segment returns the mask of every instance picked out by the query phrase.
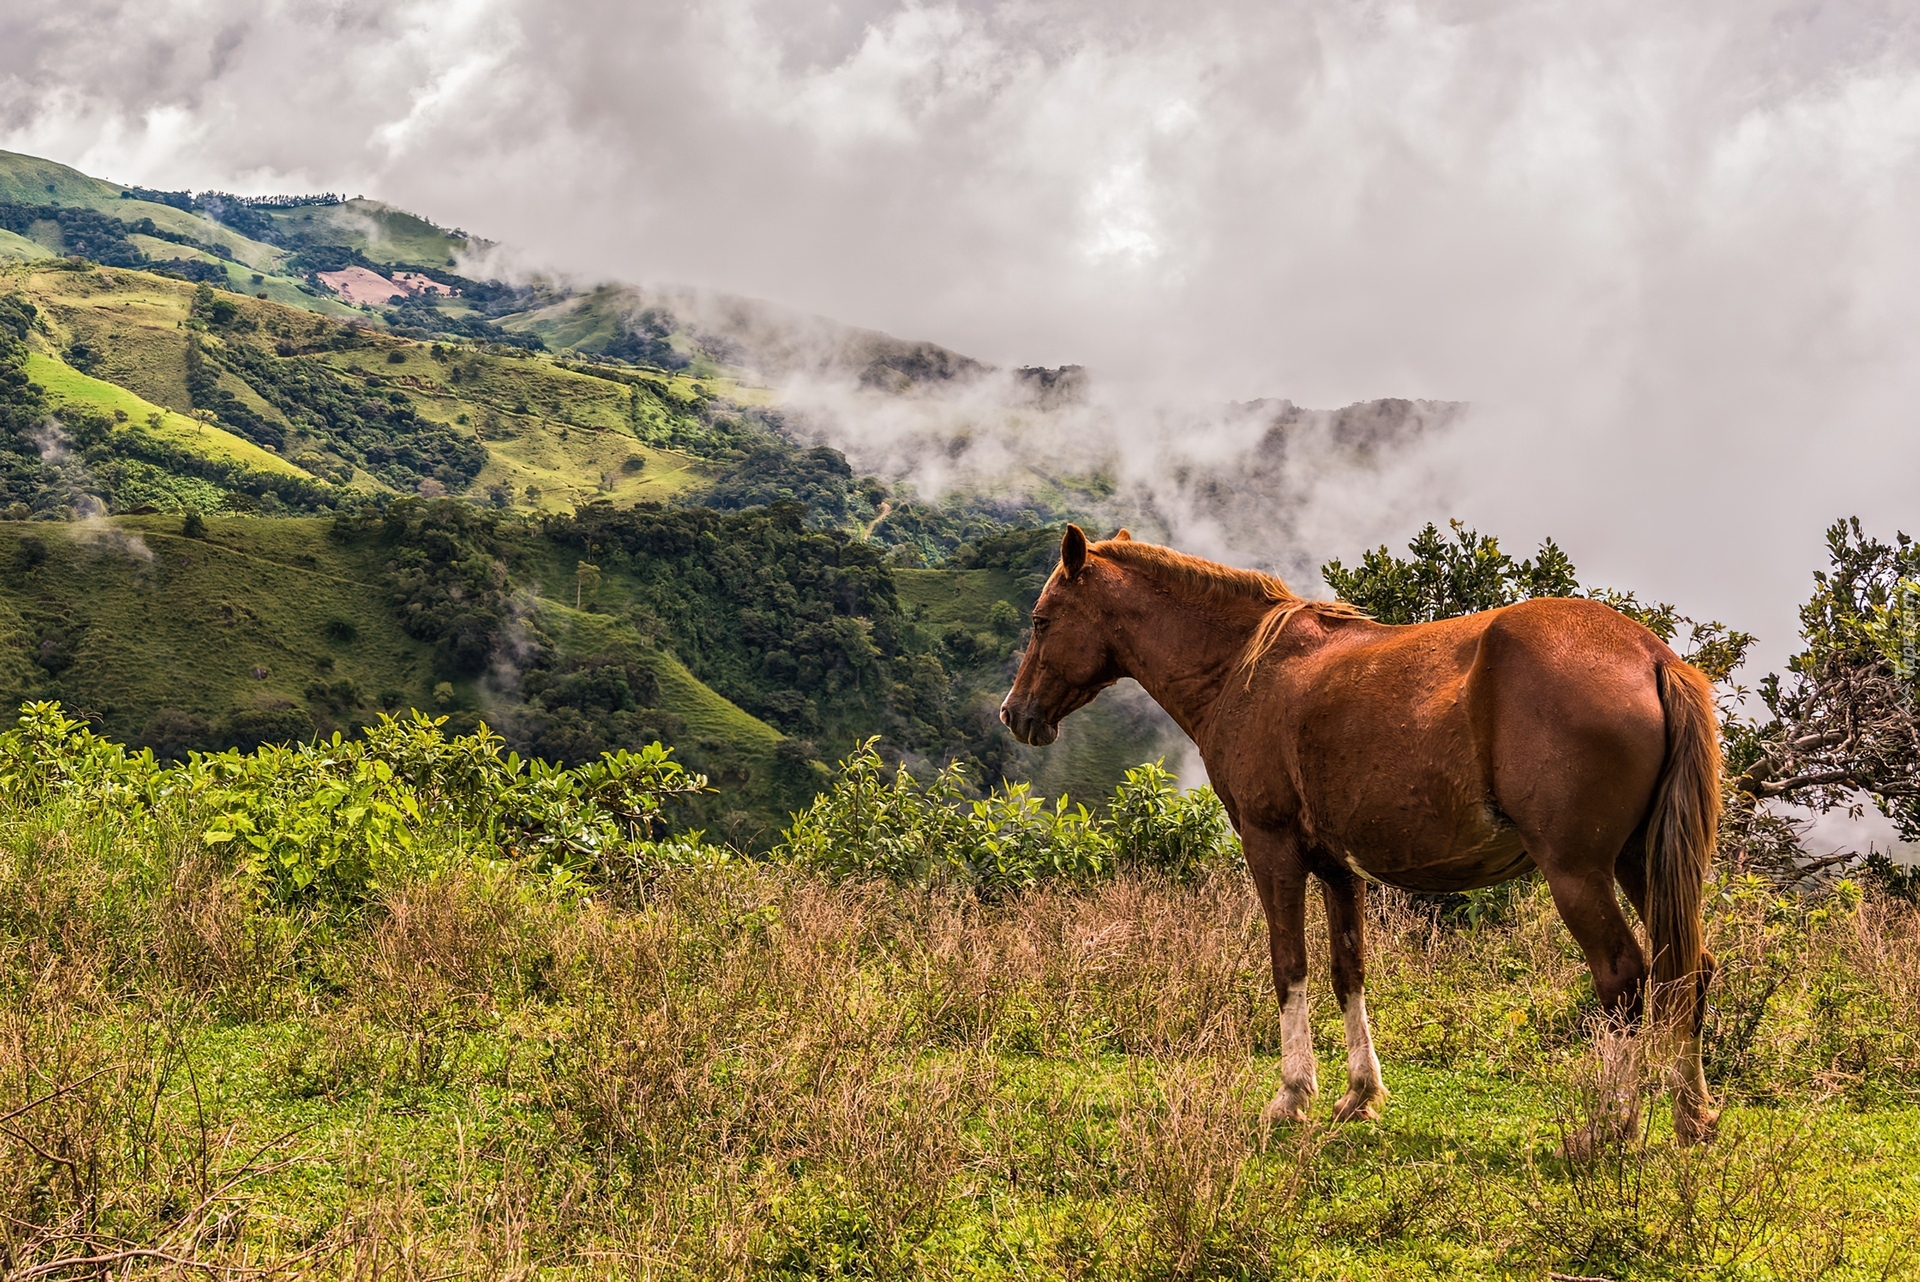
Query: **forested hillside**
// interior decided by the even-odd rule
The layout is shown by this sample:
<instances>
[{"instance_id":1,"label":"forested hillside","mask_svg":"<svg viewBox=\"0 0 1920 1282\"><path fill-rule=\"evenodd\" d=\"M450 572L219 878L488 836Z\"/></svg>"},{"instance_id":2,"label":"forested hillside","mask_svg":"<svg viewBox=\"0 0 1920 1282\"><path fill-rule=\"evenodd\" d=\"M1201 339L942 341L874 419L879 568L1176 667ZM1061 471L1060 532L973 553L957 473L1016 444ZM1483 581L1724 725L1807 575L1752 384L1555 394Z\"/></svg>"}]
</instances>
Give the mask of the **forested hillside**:
<instances>
[{"instance_id":1,"label":"forested hillside","mask_svg":"<svg viewBox=\"0 0 1920 1282\"><path fill-rule=\"evenodd\" d=\"M984 366L941 349L750 304L641 291L474 279L458 270L484 243L372 202L324 196L260 199L115 186L40 160L0 153L0 565L0 699L59 698L105 732L164 756L357 730L383 712L422 707L466 729L484 719L521 752L567 763L662 738L723 788L694 810L744 842L763 842L817 788L823 765L871 734L907 760L958 764L984 785L1005 775L1096 797L1160 745L1166 724L1147 708L1104 706L1050 755L1033 755L1004 735L994 715L1022 624L1071 507L977 495L924 503L791 431L762 373L835 367L871 389L980 376Z\"/></svg>"},{"instance_id":2,"label":"forested hillside","mask_svg":"<svg viewBox=\"0 0 1920 1282\"><path fill-rule=\"evenodd\" d=\"M416 707L448 715L458 730L486 721L522 753L570 763L660 738L723 788L701 813L747 842L762 841L818 787L821 765L871 733L915 760L962 762L974 779L1037 778L1048 789L1095 795L1158 745L1159 723L1123 707L1103 708L1050 755L1016 746L993 718L1037 575L1010 571L1005 548L993 568L897 571L876 548L840 533L810 529L793 503L726 514L702 508L588 506L579 516L509 514L448 500L411 499L323 518L147 515L88 522L0 522L0 558L9 588L0 597L0 698L59 699L114 736L164 755L354 731L382 713ZM1021 546L1051 542L1045 531Z\"/></svg>"}]
</instances>

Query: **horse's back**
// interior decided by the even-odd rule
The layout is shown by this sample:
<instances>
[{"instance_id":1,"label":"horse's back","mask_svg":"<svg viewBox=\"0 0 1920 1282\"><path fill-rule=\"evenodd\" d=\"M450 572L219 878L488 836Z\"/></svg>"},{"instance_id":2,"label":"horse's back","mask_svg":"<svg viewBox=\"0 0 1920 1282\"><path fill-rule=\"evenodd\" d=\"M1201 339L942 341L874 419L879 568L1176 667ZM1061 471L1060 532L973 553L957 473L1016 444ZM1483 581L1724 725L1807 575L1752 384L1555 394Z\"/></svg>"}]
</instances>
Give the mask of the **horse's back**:
<instances>
[{"instance_id":1,"label":"horse's back","mask_svg":"<svg viewBox=\"0 0 1920 1282\"><path fill-rule=\"evenodd\" d=\"M1413 889L1454 889L1501 880L1538 858L1543 833L1565 829L1572 815L1617 851L1647 810L1666 748L1656 668L1673 653L1648 630L1595 601L1542 599L1475 615L1408 627L1353 627L1344 643L1327 647L1295 726L1302 800L1310 823L1329 850L1364 871Z\"/></svg>"},{"instance_id":2,"label":"horse's back","mask_svg":"<svg viewBox=\"0 0 1920 1282\"><path fill-rule=\"evenodd\" d=\"M1545 733L1565 750L1585 743L1618 741L1664 754L1664 715L1659 696L1658 667L1679 659L1652 631L1601 603L1579 599L1541 598L1473 617L1483 620L1466 686L1489 749L1498 751L1501 735Z\"/></svg>"}]
</instances>

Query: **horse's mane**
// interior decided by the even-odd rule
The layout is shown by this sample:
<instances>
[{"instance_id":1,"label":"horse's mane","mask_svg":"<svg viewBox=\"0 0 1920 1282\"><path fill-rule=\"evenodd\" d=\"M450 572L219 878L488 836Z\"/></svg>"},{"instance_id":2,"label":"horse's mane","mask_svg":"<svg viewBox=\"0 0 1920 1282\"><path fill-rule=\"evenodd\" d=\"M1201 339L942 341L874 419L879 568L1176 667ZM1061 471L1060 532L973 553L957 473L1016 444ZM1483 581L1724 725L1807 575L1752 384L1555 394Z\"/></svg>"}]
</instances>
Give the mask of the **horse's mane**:
<instances>
[{"instance_id":1,"label":"horse's mane","mask_svg":"<svg viewBox=\"0 0 1920 1282\"><path fill-rule=\"evenodd\" d=\"M1304 610L1327 618L1369 618L1365 612L1347 602L1315 600L1299 596L1279 577L1257 571L1230 567L1159 545L1134 540L1129 537L1092 543L1088 551L1129 567L1145 571L1160 582L1169 583L1196 596L1261 601L1272 603L1243 652L1240 667L1251 675L1252 668L1275 646L1289 621Z\"/></svg>"}]
</instances>

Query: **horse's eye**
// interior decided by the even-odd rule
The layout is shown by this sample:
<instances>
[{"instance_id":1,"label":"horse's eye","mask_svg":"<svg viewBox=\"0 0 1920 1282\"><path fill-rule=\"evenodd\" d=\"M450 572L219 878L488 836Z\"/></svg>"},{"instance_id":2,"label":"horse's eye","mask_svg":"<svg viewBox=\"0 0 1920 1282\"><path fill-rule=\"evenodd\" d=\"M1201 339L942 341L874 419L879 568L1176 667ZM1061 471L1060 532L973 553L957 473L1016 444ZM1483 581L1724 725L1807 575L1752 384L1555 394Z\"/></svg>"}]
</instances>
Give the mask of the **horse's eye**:
<instances>
[{"instance_id":1,"label":"horse's eye","mask_svg":"<svg viewBox=\"0 0 1920 1282\"><path fill-rule=\"evenodd\" d=\"M1033 631L1036 636L1044 631L1050 622L1046 617L1034 616L1031 621Z\"/></svg>"}]
</instances>

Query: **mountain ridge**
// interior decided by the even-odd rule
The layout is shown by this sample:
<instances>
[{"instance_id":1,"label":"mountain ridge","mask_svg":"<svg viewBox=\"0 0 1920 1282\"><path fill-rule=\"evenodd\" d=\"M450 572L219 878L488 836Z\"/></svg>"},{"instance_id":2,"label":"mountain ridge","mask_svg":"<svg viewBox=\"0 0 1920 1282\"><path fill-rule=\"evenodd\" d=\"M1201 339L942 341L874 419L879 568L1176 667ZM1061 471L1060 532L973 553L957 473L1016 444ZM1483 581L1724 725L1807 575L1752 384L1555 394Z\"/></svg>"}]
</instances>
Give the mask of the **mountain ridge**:
<instances>
[{"instance_id":1,"label":"mountain ridge","mask_svg":"<svg viewBox=\"0 0 1920 1282\"><path fill-rule=\"evenodd\" d=\"M762 842L832 758L871 732L910 762L967 761L982 784L1004 776L1097 799L1126 767L1174 748L1169 723L1146 701L1103 700L1050 755L1015 745L994 718L1026 612L1046 577L1064 520L1165 538L1194 511L1252 544L1299 486L1301 448L1332 449L1354 466L1442 424L1453 409L1431 402L1373 402L1332 412L1262 401L1213 412L1243 443L1214 461L1128 474L1095 451L1069 456L1044 448L1050 433L1097 441L1106 415L1083 368L998 369L953 350L714 290L467 276L493 252L487 242L378 202L332 196L261 198L117 186L34 157L1 154L0 245L0 551L18 572L0 600L0 697L62 699L117 735L169 752L361 725L380 711L414 706L500 727L519 750L576 761L643 735L673 739L736 798L707 818ZM222 662L189 671L190 640L142 627L155 609L192 619L225 649ZM358 596L304 592L295 574L344 566L351 549ZM347 302L327 283L395 281L386 304ZM867 449L876 409L892 452ZM925 459L946 470L921 487Z\"/></svg>"}]
</instances>

